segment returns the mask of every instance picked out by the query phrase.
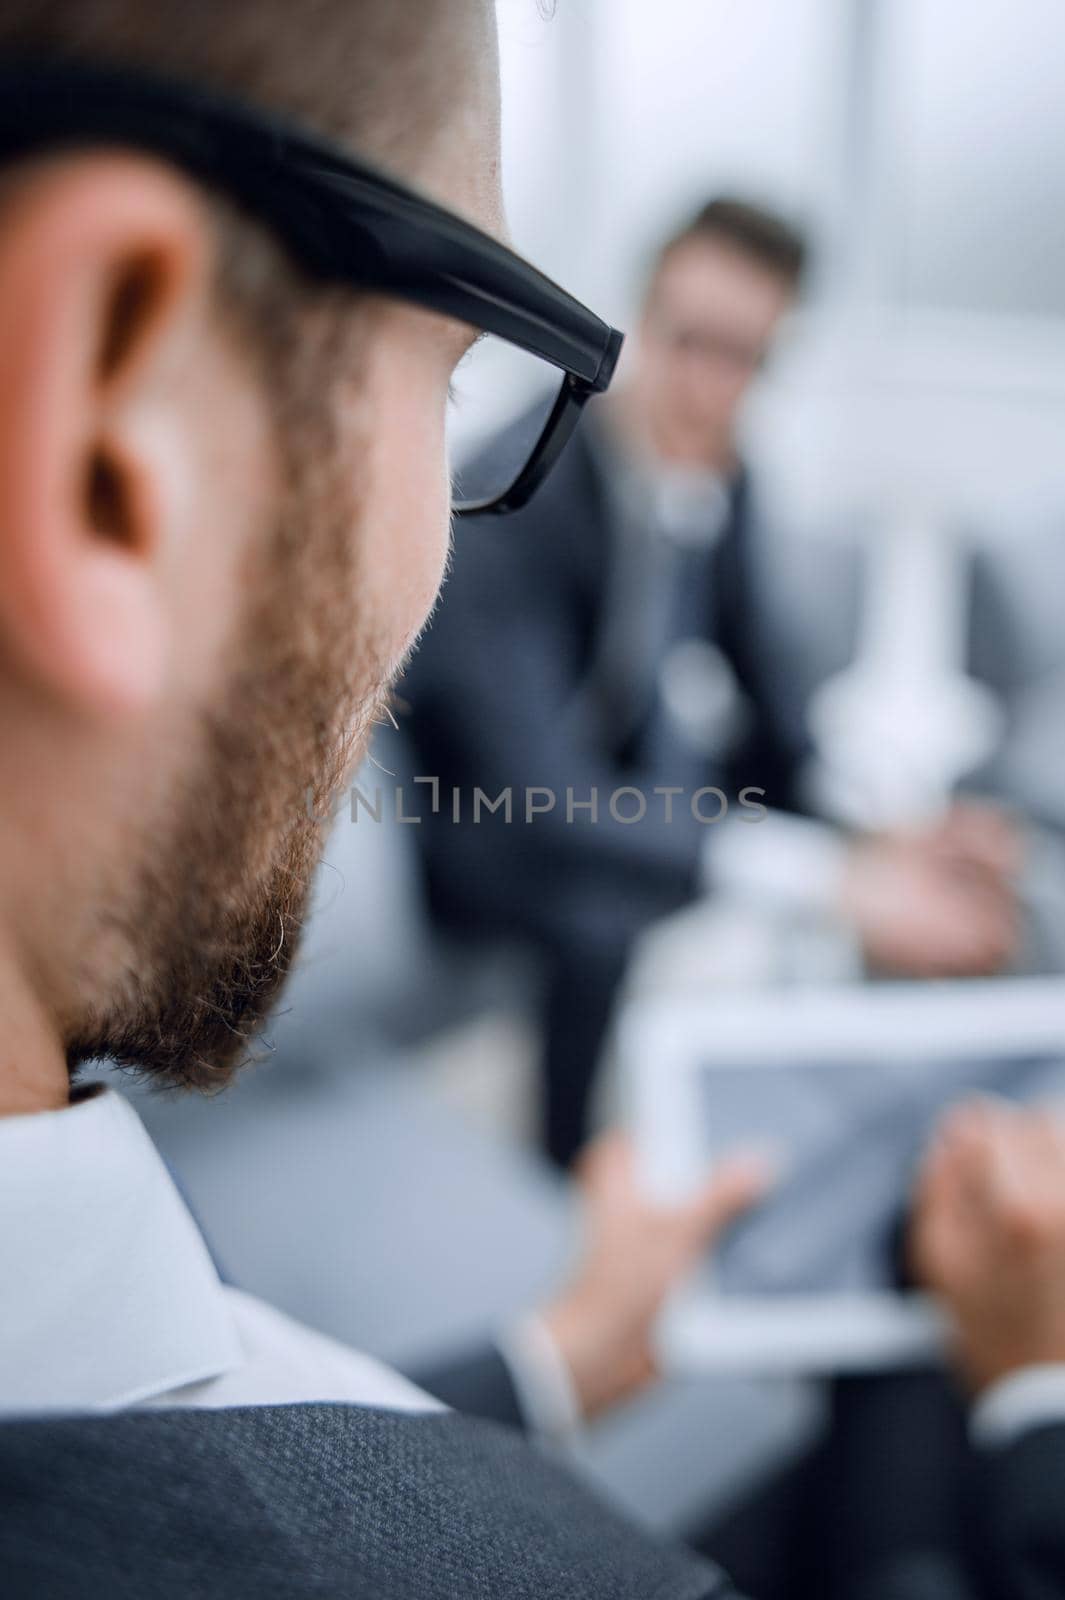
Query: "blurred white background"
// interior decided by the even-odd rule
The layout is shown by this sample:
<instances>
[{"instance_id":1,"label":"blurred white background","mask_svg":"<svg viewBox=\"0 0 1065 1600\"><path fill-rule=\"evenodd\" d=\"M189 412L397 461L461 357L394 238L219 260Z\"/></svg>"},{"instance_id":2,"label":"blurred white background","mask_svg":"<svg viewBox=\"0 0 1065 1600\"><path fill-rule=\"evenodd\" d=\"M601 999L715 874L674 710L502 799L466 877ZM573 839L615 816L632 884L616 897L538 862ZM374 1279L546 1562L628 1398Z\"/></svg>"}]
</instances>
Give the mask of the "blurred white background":
<instances>
[{"instance_id":1,"label":"blurred white background","mask_svg":"<svg viewBox=\"0 0 1065 1600\"><path fill-rule=\"evenodd\" d=\"M1020 509L1065 503L1065 119L1065 13L1055 0L634 0L501 0L506 176L513 233L521 248L621 325L630 319L643 262L657 238L719 187L739 189L780 207L810 229L818 254L808 307L751 416L751 438L763 468L772 468L789 511L788 525L824 533L859 511L975 519L979 537L1017 536Z\"/></svg>"}]
</instances>

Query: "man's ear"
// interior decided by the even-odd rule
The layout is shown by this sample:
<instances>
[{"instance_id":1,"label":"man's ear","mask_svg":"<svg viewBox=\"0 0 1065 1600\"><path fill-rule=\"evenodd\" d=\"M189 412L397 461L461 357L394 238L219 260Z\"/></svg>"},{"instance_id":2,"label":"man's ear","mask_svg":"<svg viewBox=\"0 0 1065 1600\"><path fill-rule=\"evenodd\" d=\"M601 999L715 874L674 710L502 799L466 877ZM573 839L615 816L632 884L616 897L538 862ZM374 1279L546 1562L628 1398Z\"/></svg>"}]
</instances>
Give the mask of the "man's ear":
<instances>
[{"instance_id":1,"label":"man's ear","mask_svg":"<svg viewBox=\"0 0 1065 1600\"><path fill-rule=\"evenodd\" d=\"M167 605L168 544L176 538L183 459L190 446L182 414L180 373L205 306L210 246L206 212L191 184L148 158L101 153L50 160L17 175L0 208L0 657L6 669L40 691L92 716L143 710L157 698L164 683L172 624Z\"/></svg>"}]
</instances>

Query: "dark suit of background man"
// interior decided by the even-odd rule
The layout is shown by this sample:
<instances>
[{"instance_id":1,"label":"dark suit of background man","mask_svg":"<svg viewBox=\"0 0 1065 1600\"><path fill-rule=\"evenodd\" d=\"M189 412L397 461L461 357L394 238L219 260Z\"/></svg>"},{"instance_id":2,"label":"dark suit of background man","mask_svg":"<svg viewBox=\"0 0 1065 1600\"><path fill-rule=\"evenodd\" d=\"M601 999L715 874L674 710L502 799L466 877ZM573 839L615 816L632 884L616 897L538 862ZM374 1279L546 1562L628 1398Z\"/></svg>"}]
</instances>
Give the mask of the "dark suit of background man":
<instances>
[{"instance_id":1,"label":"dark suit of background man","mask_svg":"<svg viewBox=\"0 0 1065 1600\"><path fill-rule=\"evenodd\" d=\"M133 1109L113 1088L81 1090L71 1076L86 1059L113 1058L176 1090L219 1088L246 1058L249 1038L272 1006L296 945L322 837L306 792L328 805L434 599L445 560L451 511L443 426L449 379L476 322L497 323L502 284L511 335L523 300L535 344L559 302L498 245L498 75L492 12L485 0L322 0L302 7L278 0L5 0L0 15L0 1010L0 1570L5 1600L295 1600L466 1600L721 1600L735 1589L712 1563L646 1536L513 1434L450 1413L400 1375L221 1282L203 1240ZM1034 1250L1011 1247L1014 1191L999 1194L987 1131L941 1149L919 1217L924 1274L959 1311L962 1355L977 1386L1065 1356L1065 1319L1054 1273L1065 1247L1052 1184L1039 1175ZM1018 1454L1007 1447L992 1475L993 1502L1008 1511L997 1545L1026 1600L1063 1573L1061 1518L1016 1498ZM337 152L307 144L323 133L388 166L482 228L480 236ZM1062 1463L1062 1428L1052 1426L1022 1440L1022 1457L1045 1485ZM1030 1132L1053 1169L1061 1135L1035 1117ZM1038 1166L1007 1126L1008 1165ZM608 330L567 303L565 316L607 341ZM1006 1274L1008 1325L987 1321ZM389 249L372 238L384 210ZM433 284L430 308L409 297ZM279 116L310 125L285 134Z\"/></svg>"},{"instance_id":2,"label":"dark suit of background man","mask_svg":"<svg viewBox=\"0 0 1065 1600\"><path fill-rule=\"evenodd\" d=\"M774 815L754 828L739 795L751 785L772 809L797 805L797 774L805 749L803 714L761 611L764 541L751 472L739 454L737 435L743 402L800 287L804 242L783 220L742 200L718 198L666 242L658 254L618 394L595 406L544 490L502 530L492 522L463 532L442 604L403 684L420 770L466 795L458 825L445 802L414 831L422 851L432 913L445 930L476 941L518 936L540 952L546 971L543 1029L546 1146L564 1164L583 1142L589 1088L608 1018L634 939L648 924L718 883L741 888L754 851L761 893L770 859L782 893L842 912L854 926L873 966L914 975L994 971L1010 953L1013 931L1001 857L1002 820L975 809L934 836L881 838L846 846L822 825ZM484 811L474 826L470 798L476 787L493 797L509 785L550 789L557 803L527 824ZM627 785L647 796L648 814L636 824L610 815L609 796ZM722 824L720 799L704 795L696 821L688 798L705 785L721 789L732 809ZM656 788L677 788L669 824ZM630 819L638 802L630 796L620 807ZM598 791L595 820L584 803ZM944 866L947 844L958 871Z\"/></svg>"}]
</instances>

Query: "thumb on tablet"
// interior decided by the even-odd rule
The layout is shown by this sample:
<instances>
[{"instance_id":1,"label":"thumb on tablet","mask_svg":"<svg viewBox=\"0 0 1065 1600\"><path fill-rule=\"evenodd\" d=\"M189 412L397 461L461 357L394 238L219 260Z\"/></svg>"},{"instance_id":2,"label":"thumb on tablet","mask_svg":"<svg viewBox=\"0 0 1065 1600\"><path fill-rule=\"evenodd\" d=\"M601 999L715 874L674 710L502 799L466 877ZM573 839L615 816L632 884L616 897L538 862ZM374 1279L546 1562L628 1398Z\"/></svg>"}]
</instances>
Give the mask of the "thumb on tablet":
<instances>
[{"instance_id":1,"label":"thumb on tablet","mask_svg":"<svg viewBox=\"0 0 1065 1600\"><path fill-rule=\"evenodd\" d=\"M779 1178L781 1164L769 1152L758 1150L742 1150L716 1163L712 1174L689 1204L692 1226L704 1244L709 1244L736 1219L766 1197Z\"/></svg>"}]
</instances>

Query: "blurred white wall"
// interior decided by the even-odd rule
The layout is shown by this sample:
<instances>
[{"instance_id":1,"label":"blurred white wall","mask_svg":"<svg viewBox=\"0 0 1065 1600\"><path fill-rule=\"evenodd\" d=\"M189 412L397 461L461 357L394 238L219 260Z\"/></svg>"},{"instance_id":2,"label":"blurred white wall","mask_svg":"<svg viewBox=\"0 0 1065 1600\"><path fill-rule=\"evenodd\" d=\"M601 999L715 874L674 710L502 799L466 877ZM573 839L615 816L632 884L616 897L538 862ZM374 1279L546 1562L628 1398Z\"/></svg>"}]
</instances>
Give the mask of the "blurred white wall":
<instances>
[{"instance_id":1,"label":"blurred white wall","mask_svg":"<svg viewBox=\"0 0 1065 1600\"><path fill-rule=\"evenodd\" d=\"M1061 92L1065 65L1065 11L1058 0L894 0L884 11L881 87L889 146L883 153L884 204L897 245L889 260L894 290L910 303L1006 314L1065 316L1065 97Z\"/></svg>"},{"instance_id":2,"label":"blurred white wall","mask_svg":"<svg viewBox=\"0 0 1065 1600\"><path fill-rule=\"evenodd\" d=\"M519 245L612 317L623 319L631 310L633 279L660 235L723 186L742 185L822 230L840 201L839 100L829 91L844 75L851 0L572 0L542 7L534 0L499 0L504 109L504 166L513 230Z\"/></svg>"},{"instance_id":3,"label":"blurred white wall","mask_svg":"<svg viewBox=\"0 0 1065 1600\"><path fill-rule=\"evenodd\" d=\"M992 539L1032 503L1065 505L1065 101L1065 8L1056 0L623 0L500 0L505 116L505 165L513 232L519 246L623 326L631 314L640 267L656 238L720 185L747 189L809 225L820 257L808 309L751 413L749 434L798 530L819 531L878 510L973 520Z\"/></svg>"}]
</instances>

